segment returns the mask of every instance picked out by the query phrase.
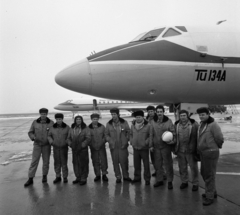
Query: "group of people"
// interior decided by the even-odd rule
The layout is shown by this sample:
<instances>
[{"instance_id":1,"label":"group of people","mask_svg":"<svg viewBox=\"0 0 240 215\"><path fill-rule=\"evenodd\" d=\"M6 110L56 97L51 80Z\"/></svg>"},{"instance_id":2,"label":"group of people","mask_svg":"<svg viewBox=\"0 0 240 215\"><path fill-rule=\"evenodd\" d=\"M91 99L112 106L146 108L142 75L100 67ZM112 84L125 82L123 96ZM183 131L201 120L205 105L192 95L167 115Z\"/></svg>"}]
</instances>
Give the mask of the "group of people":
<instances>
[{"instance_id":1,"label":"group of people","mask_svg":"<svg viewBox=\"0 0 240 215\"><path fill-rule=\"evenodd\" d=\"M72 150L72 160L74 173L76 177L72 184L86 185L89 171L89 152L88 148L90 148L93 167L95 175L94 181L108 181L107 172L108 166L106 148L106 143L108 142L114 169L116 179L116 183L121 183L122 180L133 183L138 183L142 180L141 167L143 162L144 171L143 176L146 185L150 185L151 178L149 153L155 170L152 176L156 176L155 188L163 185L167 179L168 189L173 189L173 181L174 175L172 153L177 155L180 177L182 182L179 189L184 189L188 187L188 165L190 166L192 182L192 191L198 191L198 175L199 171L197 162L201 159L201 174L205 183L205 194L203 194L203 205L211 205L217 196L215 181L216 169L219 156L219 148L221 148L223 143L223 135L219 126L210 115L209 109L205 107L200 108L197 110L200 120L200 125L194 120L190 118L187 110L180 110L179 115L179 120L173 124L172 120L164 114L165 109L161 104L156 107L152 106L147 107L148 116L144 119L144 113L141 109L133 113L134 119L130 127L127 121L120 117L119 109L115 108L110 110L112 118L106 125L106 127L99 122L99 115L94 112L91 116L91 124L87 126L84 122L82 116L76 116L71 128L63 122L64 116L60 113L55 114L55 123L47 117L48 110L44 108L39 110L40 116L37 120L34 120L28 134L30 138L34 143L32 157L32 161L29 170L29 180L23 185L26 187L32 184L41 155L44 164L42 170L43 174L42 183L47 182L47 176L49 168L49 163L51 151L51 146L53 146L54 169L56 174L56 177L53 183L58 183L62 181L62 177L64 183L68 183L68 152L69 146ZM129 154L128 150L129 142L133 148L134 178L129 178L129 162L128 158ZM167 131L172 132L173 138L169 142L165 142L162 137L163 133Z\"/></svg>"}]
</instances>

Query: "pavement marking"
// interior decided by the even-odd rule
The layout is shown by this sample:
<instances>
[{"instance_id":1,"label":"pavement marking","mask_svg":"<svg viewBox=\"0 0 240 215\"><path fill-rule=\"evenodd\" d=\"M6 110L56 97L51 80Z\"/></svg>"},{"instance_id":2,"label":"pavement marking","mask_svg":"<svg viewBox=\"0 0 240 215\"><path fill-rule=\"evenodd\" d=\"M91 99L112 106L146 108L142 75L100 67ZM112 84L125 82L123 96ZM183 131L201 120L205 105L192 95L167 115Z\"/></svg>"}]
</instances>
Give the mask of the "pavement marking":
<instances>
[{"instance_id":1,"label":"pavement marking","mask_svg":"<svg viewBox=\"0 0 240 215\"><path fill-rule=\"evenodd\" d=\"M240 173L228 172L218 172L215 174L224 175L240 175Z\"/></svg>"}]
</instances>

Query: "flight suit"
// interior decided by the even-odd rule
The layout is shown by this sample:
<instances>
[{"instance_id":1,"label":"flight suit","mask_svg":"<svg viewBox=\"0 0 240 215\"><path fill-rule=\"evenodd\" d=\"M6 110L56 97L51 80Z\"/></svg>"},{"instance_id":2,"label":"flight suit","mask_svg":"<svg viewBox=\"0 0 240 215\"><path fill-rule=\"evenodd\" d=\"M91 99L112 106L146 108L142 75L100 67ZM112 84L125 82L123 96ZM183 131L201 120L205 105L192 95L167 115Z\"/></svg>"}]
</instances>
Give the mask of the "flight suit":
<instances>
[{"instance_id":1,"label":"flight suit","mask_svg":"<svg viewBox=\"0 0 240 215\"><path fill-rule=\"evenodd\" d=\"M54 167L56 175L56 177L61 177L61 169L62 171L63 178L68 178L68 168L67 164L68 160L68 147L67 140L68 134L70 129L68 125L63 122L62 123L60 127L56 122L50 130L48 134L48 138L49 142L53 147Z\"/></svg>"},{"instance_id":2,"label":"flight suit","mask_svg":"<svg viewBox=\"0 0 240 215\"><path fill-rule=\"evenodd\" d=\"M106 141L105 134L105 126L99 123L95 126L91 123L89 126L89 128L91 135L91 140L89 144L90 145L91 155L93 165L94 169L94 172L96 176L100 176L102 171L102 175L106 175L108 172L107 173L108 166L106 149L105 145Z\"/></svg>"},{"instance_id":3,"label":"flight suit","mask_svg":"<svg viewBox=\"0 0 240 215\"><path fill-rule=\"evenodd\" d=\"M128 155L129 157L128 149L128 145L130 129L128 123L128 122L121 118L119 118L119 123L115 124L112 119L107 123L105 133L107 142L109 143L109 146L111 153L115 175L117 179L121 179L123 174L123 178L129 178L129 171L128 173L129 166ZM122 175L121 173L121 169L122 171Z\"/></svg>"},{"instance_id":4,"label":"flight suit","mask_svg":"<svg viewBox=\"0 0 240 215\"><path fill-rule=\"evenodd\" d=\"M87 179L89 172L89 161L88 146L91 139L91 135L89 129L84 122L84 125L82 122L81 126L78 126L74 123L69 131L68 138L68 144L72 149L73 161L72 159L74 172L76 177L79 182L85 182Z\"/></svg>"},{"instance_id":5,"label":"flight suit","mask_svg":"<svg viewBox=\"0 0 240 215\"><path fill-rule=\"evenodd\" d=\"M156 121L155 119L152 123L153 129L153 144L155 160L156 174L156 181L158 182L163 181L163 163L166 170L167 178L168 183L173 181L173 164L172 155L171 153L173 149L172 148L173 146L168 144L162 140L162 135L165 131L169 131L172 132L173 136L173 142L175 142L175 131L174 126L172 122L168 117L164 115L163 118L162 122Z\"/></svg>"},{"instance_id":6,"label":"flight suit","mask_svg":"<svg viewBox=\"0 0 240 215\"><path fill-rule=\"evenodd\" d=\"M41 117L36 120L34 120L32 124L28 133L30 139L35 141L34 142L34 143L32 155L32 161L28 172L29 178L31 178L35 177L35 176L41 155L42 155L43 164L42 169L42 175L47 175L49 170L49 165L51 150L51 146L48 141L48 133L51 127L53 126L54 122L48 118L45 119L47 120L42 122Z\"/></svg>"}]
</instances>

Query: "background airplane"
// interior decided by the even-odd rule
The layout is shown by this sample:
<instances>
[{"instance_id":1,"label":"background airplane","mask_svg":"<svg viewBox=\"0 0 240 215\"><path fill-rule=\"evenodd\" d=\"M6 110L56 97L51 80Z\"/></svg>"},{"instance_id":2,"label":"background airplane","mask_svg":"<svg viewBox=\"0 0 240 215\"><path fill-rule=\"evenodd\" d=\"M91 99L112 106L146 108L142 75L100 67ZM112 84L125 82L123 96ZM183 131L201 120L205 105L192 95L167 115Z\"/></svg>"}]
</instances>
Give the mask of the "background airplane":
<instances>
[{"instance_id":1,"label":"background airplane","mask_svg":"<svg viewBox=\"0 0 240 215\"><path fill-rule=\"evenodd\" d=\"M67 100L66 102L61 103L54 107L54 109L64 111L69 111L73 112L73 117L77 112L82 111L90 111L99 113L101 116L101 111L108 110L112 108L117 108L121 110L126 110L132 113L133 112L140 109L145 111L147 106L151 105L156 106L160 104L152 103L141 103L130 101L111 100L107 99L99 98L91 98L81 97L83 98ZM168 107L166 107L166 112L168 112Z\"/></svg>"},{"instance_id":2,"label":"background airplane","mask_svg":"<svg viewBox=\"0 0 240 215\"><path fill-rule=\"evenodd\" d=\"M57 84L70 90L90 95L114 99L156 103L157 102L163 102L170 106L170 110L176 111L183 108L193 112L201 106L208 106L208 104L240 104L240 98L239 96L240 92L239 82L240 78L240 35L238 26L231 27L227 27L225 22L221 24L207 27L181 26L167 26L154 29L139 35L129 43L108 49L92 55L68 67L57 74L55 80Z\"/></svg>"}]
</instances>

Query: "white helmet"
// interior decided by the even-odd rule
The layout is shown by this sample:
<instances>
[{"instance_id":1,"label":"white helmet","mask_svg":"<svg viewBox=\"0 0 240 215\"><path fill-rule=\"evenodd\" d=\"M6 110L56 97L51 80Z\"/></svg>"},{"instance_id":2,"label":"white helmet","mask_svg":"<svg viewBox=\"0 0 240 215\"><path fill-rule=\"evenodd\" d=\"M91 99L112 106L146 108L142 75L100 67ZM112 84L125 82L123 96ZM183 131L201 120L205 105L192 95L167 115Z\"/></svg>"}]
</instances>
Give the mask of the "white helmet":
<instances>
[{"instance_id":1,"label":"white helmet","mask_svg":"<svg viewBox=\"0 0 240 215\"><path fill-rule=\"evenodd\" d=\"M171 132L167 131L165 131L162 135L162 139L163 141L168 143L169 141L170 143L173 139L173 134Z\"/></svg>"}]
</instances>

